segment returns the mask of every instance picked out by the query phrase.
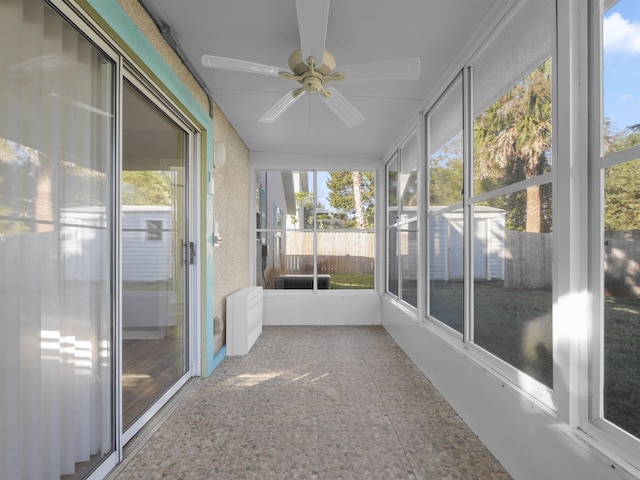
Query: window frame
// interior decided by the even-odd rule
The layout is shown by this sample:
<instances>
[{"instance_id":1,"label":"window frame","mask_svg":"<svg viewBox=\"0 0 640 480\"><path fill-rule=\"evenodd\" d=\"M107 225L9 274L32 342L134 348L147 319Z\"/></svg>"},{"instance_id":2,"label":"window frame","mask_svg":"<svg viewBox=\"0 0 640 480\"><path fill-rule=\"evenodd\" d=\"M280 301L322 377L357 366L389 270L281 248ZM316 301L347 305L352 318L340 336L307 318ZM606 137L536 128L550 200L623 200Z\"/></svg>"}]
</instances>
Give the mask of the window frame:
<instances>
[{"instance_id":1,"label":"window frame","mask_svg":"<svg viewBox=\"0 0 640 480\"><path fill-rule=\"evenodd\" d=\"M465 334L470 331L468 324L469 313L467 289L468 276L466 266L470 262L465 258L468 254L465 246L465 208L464 193L458 202L433 212L431 210L431 170L430 166L431 122L431 116L448 98L456 89L460 87L461 99L460 110L462 125L462 160L463 180L462 191L468 190L466 174L468 161L469 143L472 138L467 136L466 119L469 115L466 89L469 85L469 69L464 69L456 74L443 91L424 114L425 148L424 170L425 174L422 184L425 192L424 199L426 221L425 222L427 232L424 237L425 253L425 272L424 313L421 320L428 325L435 325L456 341L462 340L469 341ZM431 219L442 218L447 214L459 210L462 215L462 247L463 252L462 263L463 310L462 333L431 315L431 241L430 231ZM448 140L452 140L455 136Z\"/></svg>"},{"instance_id":2,"label":"window frame","mask_svg":"<svg viewBox=\"0 0 640 480\"><path fill-rule=\"evenodd\" d=\"M463 330L462 334L438 320L429 316L428 311L429 300L427 287L423 292L424 300L420 320L423 325L472 358L484 369L493 372L499 380L521 394L550 416L557 416L559 407L556 389L558 385L556 381L557 373L554 367L553 389L547 386L474 342L473 304L474 300L473 255L474 232L468 226L473 224L473 207L480 202L519 191L531 186L551 184L554 194L552 198L553 232L553 259L554 271L552 291L552 326L553 338L551 347L554 360L558 357L559 347L556 336L558 285L555 267L559 242L556 194L558 157L556 150L557 141L557 81L557 38L549 53L551 59L552 143L554 147L551 171L485 192L474 194L473 187L474 118L474 73L477 61L489 50L504 29L508 27L513 19L523 15L522 7L534 5L530 2L525 2L511 10L502 21L500 26L485 40L480 48L464 63L461 80L457 71L421 116L424 122L424 151L428 151L428 115L457 82L462 81L462 95L464 194L459 206L463 209L464 223L463 239L464 249ZM425 154L421 160L427 164L421 185L426 192L422 206L426 210L429 204L429 165ZM428 246L428 226L429 212L422 211L427 226L422 238L423 246ZM426 286L429 281L427 268L421 278ZM532 70L526 70L525 76L540 66L531 60Z\"/></svg>"},{"instance_id":3,"label":"window frame","mask_svg":"<svg viewBox=\"0 0 640 480\"><path fill-rule=\"evenodd\" d=\"M149 424L149 420L170 400L189 379L202 373L204 349L200 341L203 331L201 320L204 309L202 294L203 274L206 268L203 253L205 222L201 214L205 210L202 178L204 170L205 149L213 148L205 142L206 125L196 111L200 104L190 103L191 99L178 94L166 85L166 72L159 75L153 64L154 59L143 61L136 60L136 52L131 50L126 40L104 30L105 11L93 11L90 5L79 5L78 0L42 0L114 62L113 82L114 124L112 175L119 179L121 173L123 116L123 82L127 81L142 92L148 101L152 103L188 134L186 162L185 168L189 170L189 185L185 207L189 217L186 229L189 239L194 240L198 253L188 275L188 302L187 309L189 333L186 358L187 370L179 381L173 384L136 422L141 427ZM113 318L112 329L114 382L113 418L114 424L114 450L104 457L86 479L105 478L123 460L125 448L138 429L132 425L127 431L122 428L122 407L121 288L121 220L116 212L120 202L121 191L118 180L113 180L110 192L113 236L111 248L112 262L112 276L111 287L113 294L112 304Z\"/></svg>"},{"instance_id":4,"label":"window frame","mask_svg":"<svg viewBox=\"0 0 640 480\"><path fill-rule=\"evenodd\" d=\"M424 270L420 264L418 254L416 260L416 305L411 304L403 296L403 278L399 252L400 244L400 239L402 232L416 232L416 248L421 249L421 228L424 185L422 180L423 148L424 139L420 134L419 129L415 125L404 138L399 147L392 153L384 164L385 178L385 229L385 284L384 295L393 299L412 312L417 313L423 300L421 293L423 282ZM402 173L407 173L403 169L403 154L408 144L412 141L416 141L416 148L417 162L415 171L417 192L417 202L415 214L403 218L403 193L400 189L400 177ZM391 210L389 203L389 173L396 171L396 188L395 221L391 223L390 218ZM390 265L394 266L397 293L390 291L391 270ZM395 252L390 251L390 236L395 234ZM417 224L416 229L404 228L413 223ZM397 169L389 170L390 166L395 160ZM392 253L394 253L395 261L391 262Z\"/></svg>"},{"instance_id":5,"label":"window frame","mask_svg":"<svg viewBox=\"0 0 640 480\"><path fill-rule=\"evenodd\" d=\"M114 41L104 34L99 25L82 10L68 0L43 0L43 3L71 26L76 34L81 35L109 61L113 62L113 70L109 78L112 97L112 110L114 117L111 121L111 135L108 141L110 150L110 162L108 174L112 176L108 181L107 197L109 204L106 209L106 214L109 232L109 251L104 253L109 256L110 291L115 293L117 286L116 270L115 265L119 243L118 237L119 221L115 212L115 200L119 192L116 184L114 164L119 155L117 147L120 135L119 123L121 112L119 105L120 94L119 81L122 75L122 62L123 54ZM111 394L111 403L108 412L111 429L110 449L91 467L90 473L86 474L86 480L105 478L121 462L123 455L122 431L120 424L121 417L119 411L120 406L118 396L121 391L119 373L120 366L118 340L114 319L116 314L117 304L113 301L109 308L110 327L112 330L107 341L112 344L108 347L111 375L109 379ZM101 414L108 413L102 410Z\"/></svg>"},{"instance_id":6,"label":"window frame","mask_svg":"<svg viewBox=\"0 0 640 480\"><path fill-rule=\"evenodd\" d=\"M302 172L312 175L313 204L312 211L313 224L311 228L287 229L286 217L291 214L284 215L278 206L283 220L281 228L274 228L266 227L258 228L257 223L258 216L261 212L256 209L258 201L252 200L251 205L252 231L252 238L256 239L252 246L252 256L255 260L251 281L253 285L257 286L257 276L260 270L261 252L260 253L262 235L274 235L274 244L282 248L282 237L286 237L287 232L294 231L306 232L313 235L313 279L312 288L267 288L262 285L266 293L278 295L309 293L327 295L338 294L348 292L355 294L377 292L378 288L378 273L379 268L378 255L378 243L379 221L378 214L374 214L374 228L346 228L324 229L318 227L317 215L318 193L318 173L325 172L365 172L374 174L374 208L378 208L379 203L378 186L379 170L370 167L356 168L358 167L344 168L329 166L325 168L307 167L298 168L294 166L280 167L263 166L251 168L251 181L256 193L254 197L259 197L261 202L264 195L267 213L270 209L275 213L274 202L269 206L268 191L257 180L257 173ZM373 273L374 285L370 288L358 288L342 289L320 288L318 266L319 257L318 250L319 232L367 232L373 235L374 242ZM273 264L277 263L275 258L270 251L269 255ZM266 215L265 224L269 223Z\"/></svg>"},{"instance_id":7,"label":"window frame","mask_svg":"<svg viewBox=\"0 0 640 480\"><path fill-rule=\"evenodd\" d=\"M588 342L589 354L586 364L587 368L585 391L581 397L584 405L580 411L580 425L586 434L593 438L598 449L605 452L621 465L634 470L640 469L640 439L604 417L604 332L605 328L604 295L604 173L607 168L640 159L640 145L621 151L606 153L604 147L604 77L603 19L605 12L604 0L590 0L588 11L588 53L590 86L588 94L589 120L589 170L588 189L589 193L588 206L589 215L588 228L590 243L588 255L588 282L590 305L588 320L589 326Z\"/></svg>"}]
</instances>

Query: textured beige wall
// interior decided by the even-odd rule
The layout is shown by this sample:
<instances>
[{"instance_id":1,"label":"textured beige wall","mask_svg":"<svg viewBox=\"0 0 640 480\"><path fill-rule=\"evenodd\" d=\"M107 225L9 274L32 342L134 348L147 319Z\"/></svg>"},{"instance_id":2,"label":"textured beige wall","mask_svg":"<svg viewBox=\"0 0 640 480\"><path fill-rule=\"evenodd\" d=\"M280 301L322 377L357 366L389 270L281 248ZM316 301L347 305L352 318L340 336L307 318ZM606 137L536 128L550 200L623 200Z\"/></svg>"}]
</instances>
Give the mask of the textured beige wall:
<instances>
[{"instance_id":1,"label":"textured beige wall","mask_svg":"<svg viewBox=\"0 0 640 480\"><path fill-rule=\"evenodd\" d=\"M223 326L226 321L226 311L225 300L228 295L250 285L249 271L250 267L249 176L249 150L217 106L212 102L214 126L214 138L222 141L226 148L226 163L222 166L214 169L214 220L220 224L219 232L223 238L221 246L214 248L214 293L214 314L217 318L215 325L214 352L224 344L224 335ZM176 54L164 40L155 24L137 0L118 0L120 5L179 77L206 111L210 111L207 96Z\"/></svg>"},{"instance_id":2,"label":"textured beige wall","mask_svg":"<svg viewBox=\"0 0 640 480\"><path fill-rule=\"evenodd\" d=\"M217 318L215 329L216 333L219 331L220 321L226 323L226 297L232 293L251 284L250 273L250 185L249 151L218 107L214 105L214 137L226 146L226 163L222 166L214 169L214 220L219 223L219 232L223 238L221 246L214 248L214 311ZM222 345L222 339L217 334L214 338L214 352Z\"/></svg>"},{"instance_id":3,"label":"textured beige wall","mask_svg":"<svg viewBox=\"0 0 640 480\"><path fill-rule=\"evenodd\" d=\"M155 24L144 9L137 0L118 0L119 4L153 46L157 50L172 69L206 111L209 112L208 97L171 47L166 43Z\"/></svg>"}]
</instances>

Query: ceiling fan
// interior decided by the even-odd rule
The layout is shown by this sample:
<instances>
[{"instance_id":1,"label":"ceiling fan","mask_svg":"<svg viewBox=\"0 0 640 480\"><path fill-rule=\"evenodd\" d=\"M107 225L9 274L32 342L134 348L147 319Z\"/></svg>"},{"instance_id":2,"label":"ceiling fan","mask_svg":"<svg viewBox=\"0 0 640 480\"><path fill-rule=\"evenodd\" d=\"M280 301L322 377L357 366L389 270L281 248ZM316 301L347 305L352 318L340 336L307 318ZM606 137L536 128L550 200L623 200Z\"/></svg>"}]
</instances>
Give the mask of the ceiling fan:
<instances>
[{"instance_id":1,"label":"ceiling fan","mask_svg":"<svg viewBox=\"0 0 640 480\"><path fill-rule=\"evenodd\" d=\"M323 102L349 127L354 127L366 119L349 101L334 88L324 86L327 82L347 79L355 81L384 80L416 80L420 73L420 59L416 57L360 64L336 68L336 60L325 48L330 0L296 0L296 7L301 47L290 55L288 63L290 70L253 62L210 55L203 55L201 59L203 65L207 67L273 76L297 81L301 85L289 91L272 106L258 121L270 123L274 122L297 100L306 93L313 94L320 93Z\"/></svg>"}]
</instances>

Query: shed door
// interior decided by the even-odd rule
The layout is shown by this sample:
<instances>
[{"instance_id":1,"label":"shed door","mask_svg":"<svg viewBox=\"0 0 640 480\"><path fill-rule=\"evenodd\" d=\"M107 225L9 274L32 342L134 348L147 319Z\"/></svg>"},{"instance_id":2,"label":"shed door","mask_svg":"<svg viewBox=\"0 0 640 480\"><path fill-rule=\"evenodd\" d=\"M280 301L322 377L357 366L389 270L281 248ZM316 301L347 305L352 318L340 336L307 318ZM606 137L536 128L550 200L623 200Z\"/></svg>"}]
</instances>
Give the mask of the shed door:
<instances>
[{"instance_id":1,"label":"shed door","mask_svg":"<svg viewBox=\"0 0 640 480\"><path fill-rule=\"evenodd\" d=\"M464 269L462 251L463 253L463 221L457 220L448 220L448 257L449 279L454 280L459 280L463 279ZM487 278L488 268L488 252L487 248L488 230L488 223L486 219L476 219L474 223L475 224L474 247L474 277L477 279L483 279Z\"/></svg>"},{"instance_id":2,"label":"shed door","mask_svg":"<svg viewBox=\"0 0 640 480\"><path fill-rule=\"evenodd\" d=\"M448 239L447 241L448 249L447 253L449 274L448 277L451 280L459 280L463 279L463 240L463 224L462 220L447 220L448 230Z\"/></svg>"},{"instance_id":3,"label":"shed door","mask_svg":"<svg viewBox=\"0 0 640 480\"><path fill-rule=\"evenodd\" d=\"M474 258L474 279L486 279L488 272L488 248L487 244L488 240L488 223L487 219L474 219L474 250L473 254Z\"/></svg>"}]
</instances>

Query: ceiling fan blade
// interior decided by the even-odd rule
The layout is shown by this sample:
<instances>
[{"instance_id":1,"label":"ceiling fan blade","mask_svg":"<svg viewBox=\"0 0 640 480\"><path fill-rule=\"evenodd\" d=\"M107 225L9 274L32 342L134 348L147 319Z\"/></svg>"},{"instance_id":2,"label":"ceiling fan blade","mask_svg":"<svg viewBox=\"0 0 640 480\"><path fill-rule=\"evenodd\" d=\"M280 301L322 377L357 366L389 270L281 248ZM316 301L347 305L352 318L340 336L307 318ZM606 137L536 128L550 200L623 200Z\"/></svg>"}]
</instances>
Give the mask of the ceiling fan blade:
<instances>
[{"instance_id":1,"label":"ceiling fan blade","mask_svg":"<svg viewBox=\"0 0 640 480\"><path fill-rule=\"evenodd\" d=\"M331 93L331 97L327 97L321 96L323 101L345 124L349 128L353 127L363 122L365 118L350 102L335 89L331 87L325 89Z\"/></svg>"},{"instance_id":2,"label":"ceiling fan blade","mask_svg":"<svg viewBox=\"0 0 640 480\"><path fill-rule=\"evenodd\" d=\"M343 72L346 80L361 81L394 80L417 80L420 74L420 59L416 57L352 65L338 68L337 70Z\"/></svg>"},{"instance_id":3,"label":"ceiling fan blade","mask_svg":"<svg viewBox=\"0 0 640 480\"><path fill-rule=\"evenodd\" d=\"M299 89L294 89L288 92L275 103L259 120L260 122L267 123L273 123L297 100L305 94L304 90L299 91Z\"/></svg>"},{"instance_id":4,"label":"ceiling fan blade","mask_svg":"<svg viewBox=\"0 0 640 480\"><path fill-rule=\"evenodd\" d=\"M296 0L296 4L300 41L303 62L307 62L309 57L315 58L318 66L322 66L326 40L330 0Z\"/></svg>"},{"instance_id":5,"label":"ceiling fan blade","mask_svg":"<svg viewBox=\"0 0 640 480\"><path fill-rule=\"evenodd\" d=\"M267 75L277 77L279 72L282 70L277 67L265 65L253 62L210 55L202 55L201 60L202 64L207 67L229 70Z\"/></svg>"}]
</instances>

